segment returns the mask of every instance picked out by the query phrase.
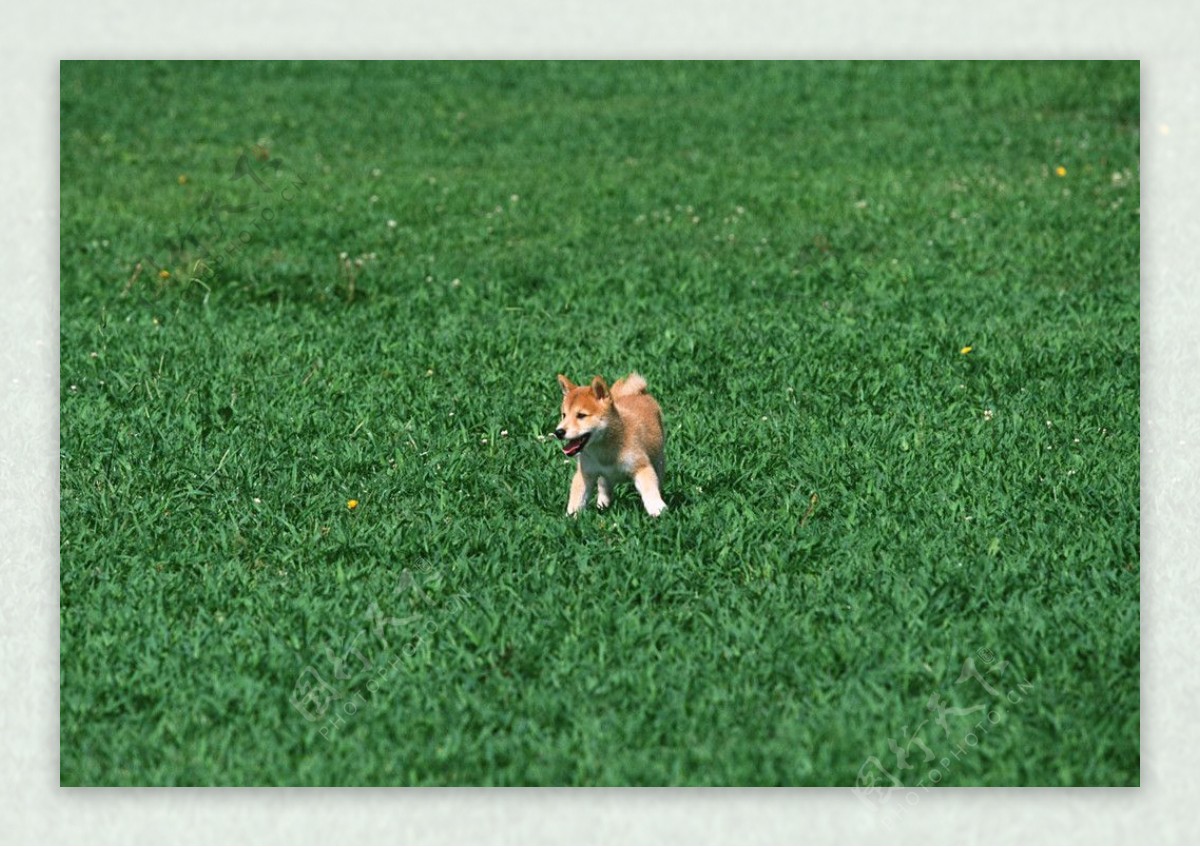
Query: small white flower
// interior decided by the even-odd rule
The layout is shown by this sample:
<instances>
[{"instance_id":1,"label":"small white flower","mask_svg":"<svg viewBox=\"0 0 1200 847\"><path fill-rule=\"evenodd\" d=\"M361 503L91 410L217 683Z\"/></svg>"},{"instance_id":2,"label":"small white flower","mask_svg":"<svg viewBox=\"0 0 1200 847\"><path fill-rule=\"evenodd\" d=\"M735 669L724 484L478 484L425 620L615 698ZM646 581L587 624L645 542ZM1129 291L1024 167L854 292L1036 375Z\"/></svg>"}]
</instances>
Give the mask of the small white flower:
<instances>
[{"instance_id":1,"label":"small white flower","mask_svg":"<svg viewBox=\"0 0 1200 847\"><path fill-rule=\"evenodd\" d=\"M387 228L396 228L397 222L393 219L389 219L387 222Z\"/></svg>"},{"instance_id":2,"label":"small white flower","mask_svg":"<svg viewBox=\"0 0 1200 847\"><path fill-rule=\"evenodd\" d=\"M500 432L501 437L507 437L509 433L508 434L508 430L505 429Z\"/></svg>"}]
</instances>

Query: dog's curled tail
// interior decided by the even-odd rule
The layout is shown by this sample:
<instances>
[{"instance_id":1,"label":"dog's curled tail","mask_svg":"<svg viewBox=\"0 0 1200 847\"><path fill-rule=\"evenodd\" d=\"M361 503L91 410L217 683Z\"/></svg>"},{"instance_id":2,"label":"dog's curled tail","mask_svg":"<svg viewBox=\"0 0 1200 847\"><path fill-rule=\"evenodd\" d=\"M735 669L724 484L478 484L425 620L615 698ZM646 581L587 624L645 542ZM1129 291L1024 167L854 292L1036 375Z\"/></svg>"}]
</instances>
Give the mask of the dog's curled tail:
<instances>
[{"instance_id":1,"label":"dog's curled tail","mask_svg":"<svg viewBox=\"0 0 1200 847\"><path fill-rule=\"evenodd\" d=\"M611 393L615 396L631 396L646 393L647 389L647 383L644 377L636 372L632 372L625 377L616 381L613 385Z\"/></svg>"}]
</instances>

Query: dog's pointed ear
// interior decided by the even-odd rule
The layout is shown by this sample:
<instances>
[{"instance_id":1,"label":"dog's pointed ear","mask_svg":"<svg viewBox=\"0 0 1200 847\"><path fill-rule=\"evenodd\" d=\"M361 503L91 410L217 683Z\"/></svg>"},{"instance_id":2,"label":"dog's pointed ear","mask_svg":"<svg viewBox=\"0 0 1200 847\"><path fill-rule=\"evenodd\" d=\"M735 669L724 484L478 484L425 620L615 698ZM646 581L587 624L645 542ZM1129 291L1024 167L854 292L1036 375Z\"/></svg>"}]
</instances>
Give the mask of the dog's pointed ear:
<instances>
[{"instance_id":1,"label":"dog's pointed ear","mask_svg":"<svg viewBox=\"0 0 1200 847\"><path fill-rule=\"evenodd\" d=\"M593 393L598 400L604 400L609 394L609 390L605 381L602 377L597 375L593 379L591 385Z\"/></svg>"},{"instance_id":2,"label":"dog's pointed ear","mask_svg":"<svg viewBox=\"0 0 1200 847\"><path fill-rule=\"evenodd\" d=\"M560 374L556 377L562 389L563 394L566 395L571 390L576 387L566 376Z\"/></svg>"}]
</instances>

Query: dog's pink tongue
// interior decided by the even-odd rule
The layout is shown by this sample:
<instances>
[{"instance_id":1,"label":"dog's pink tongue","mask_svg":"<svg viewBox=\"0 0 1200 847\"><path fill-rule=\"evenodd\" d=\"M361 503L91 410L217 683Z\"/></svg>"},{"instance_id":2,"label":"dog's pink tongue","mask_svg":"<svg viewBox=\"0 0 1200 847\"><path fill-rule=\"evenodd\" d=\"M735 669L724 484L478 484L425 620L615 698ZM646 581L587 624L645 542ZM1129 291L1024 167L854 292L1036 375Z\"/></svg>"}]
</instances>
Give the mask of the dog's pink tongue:
<instances>
[{"instance_id":1,"label":"dog's pink tongue","mask_svg":"<svg viewBox=\"0 0 1200 847\"><path fill-rule=\"evenodd\" d=\"M562 447L563 452L567 457L572 456L579 452L582 448L581 440L577 439L569 442Z\"/></svg>"}]
</instances>

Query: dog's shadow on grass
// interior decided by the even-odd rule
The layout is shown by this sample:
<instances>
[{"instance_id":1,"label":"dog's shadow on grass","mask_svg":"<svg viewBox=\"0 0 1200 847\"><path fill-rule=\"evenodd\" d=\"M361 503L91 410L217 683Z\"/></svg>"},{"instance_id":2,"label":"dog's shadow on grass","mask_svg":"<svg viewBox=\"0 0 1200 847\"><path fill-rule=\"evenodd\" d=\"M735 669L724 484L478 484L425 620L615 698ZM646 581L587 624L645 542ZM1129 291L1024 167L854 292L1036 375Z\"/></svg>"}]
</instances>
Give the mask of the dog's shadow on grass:
<instances>
[{"instance_id":1,"label":"dog's shadow on grass","mask_svg":"<svg viewBox=\"0 0 1200 847\"><path fill-rule=\"evenodd\" d=\"M663 498L667 505L669 510L676 510L685 509L698 504L705 499L704 489L714 484L719 485L719 481L705 480L702 485L700 481L686 474L674 474L668 473L664 481L663 490Z\"/></svg>"},{"instance_id":2,"label":"dog's shadow on grass","mask_svg":"<svg viewBox=\"0 0 1200 847\"><path fill-rule=\"evenodd\" d=\"M667 504L668 510L676 511L688 508L694 505L697 500L696 495L684 490L677 492L664 492L664 500Z\"/></svg>"},{"instance_id":3,"label":"dog's shadow on grass","mask_svg":"<svg viewBox=\"0 0 1200 847\"><path fill-rule=\"evenodd\" d=\"M702 506L710 501L711 492L720 492L723 499L744 496L748 479L744 473L729 473L700 477L685 473L674 474L667 472L663 487L663 497L669 509L683 509Z\"/></svg>"},{"instance_id":4,"label":"dog's shadow on grass","mask_svg":"<svg viewBox=\"0 0 1200 847\"><path fill-rule=\"evenodd\" d=\"M667 506L667 513L686 509L703 501L705 494L697 492L694 483L668 477L662 493L663 499ZM603 511L609 511L615 507L620 510L633 509L644 512L645 508L641 496L632 484L615 487L611 504Z\"/></svg>"}]
</instances>

